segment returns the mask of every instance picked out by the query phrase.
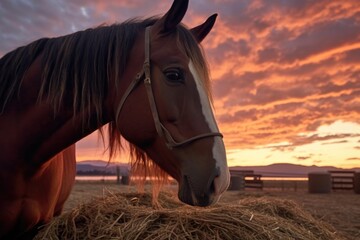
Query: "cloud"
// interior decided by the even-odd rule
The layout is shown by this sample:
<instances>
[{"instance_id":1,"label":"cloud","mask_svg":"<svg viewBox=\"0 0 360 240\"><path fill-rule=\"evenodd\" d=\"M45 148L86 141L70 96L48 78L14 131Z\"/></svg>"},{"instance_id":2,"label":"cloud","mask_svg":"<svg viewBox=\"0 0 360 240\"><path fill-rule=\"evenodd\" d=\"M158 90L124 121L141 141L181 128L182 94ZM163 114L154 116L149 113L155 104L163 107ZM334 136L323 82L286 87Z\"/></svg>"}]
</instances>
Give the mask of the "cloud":
<instances>
[{"instance_id":1,"label":"cloud","mask_svg":"<svg viewBox=\"0 0 360 240\"><path fill-rule=\"evenodd\" d=\"M323 145L332 144L338 144L347 143L348 141L346 140L332 141L338 139L342 139L355 138L360 137L360 134L331 134L323 136L322 136L318 134L311 134L313 135L296 136L290 137L288 138L289 142L285 143L275 144L269 146L265 146L262 148L267 148L280 151L292 151L297 147L319 142Z\"/></svg>"},{"instance_id":2,"label":"cloud","mask_svg":"<svg viewBox=\"0 0 360 240\"><path fill-rule=\"evenodd\" d=\"M322 22L316 25L309 28L301 34L295 38L285 42L282 46L282 55L279 60L284 63L292 63L297 60L305 59L318 54L343 45L352 43L357 41L360 37L360 33L359 29L360 25L355 19L351 18L345 18L327 22Z\"/></svg>"},{"instance_id":3,"label":"cloud","mask_svg":"<svg viewBox=\"0 0 360 240\"><path fill-rule=\"evenodd\" d=\"M220 98L225 97L230 97L224 105L229 106L233 105L237 105L250 104L251 99L250 98L252 93L251 92L255 87L255 80L266 77L266 72L245 72L239 76L235 74L230 72L221 77L221 81L216 81L213 83L214 93L216 97ZM232 98L235 97L235 99Z\"/></svg>"},{"instance_id":4,"label":"cloud","mask_svg":"<svg viewBox=\"0 0 360 240\"><path fill-rule=\"evenodd\" d=\"M216 48L210 49L207 53L213 60L215 62L220 63L229 58L236 57L242 57L246 58L250 52L250 47L247 41L243 39L236 40L236 41L230 38L229 38L217 45Z\"/></svg>"},{"instance_id":5,"label":"cloud","mask_svg":"<svg viewBox=\"0 0 360 240\"><path fill-rule=\"evenodd\" d=\"M0 47L0 56L11 50L40 38L45 37L54 37L72 33L84 29L98 26L104 23L110 24L118 22L122 22L130 18L145 16L151 16L166 12L171 4L163 1L151 2L142 0L128 1L118 1L112 0L104 2L102 1L86 1L82 0L70 1L58 0L60 1L48 1L44 0L34 1L10 1L4 0L0 6L0 42L2 43Z\"/></svg>"},{"instance_id":6,"label":"cloud","mask_svg":"<svg viewBox=\"0 0 360 240\"><path fill-rule=\"evenodd\" d=\"M318 165L322 163L324 161L322 160L313 160L313 165Z\"/></svg>"},{"instance_id":7,"label":"cloud","mask_svg":"<svg viewBox=\"0 0 360 240\"><path fill-rule=\"evenodd\" d=\"M298 161L302 161L310 159L312 156L294 156L294 158Z\"/></svg>"},{"instance_id":8,"label":"cloud","mask_svg":"<svg viewBox=\"0 0 360 240\"><path fill-rule=\"evenodd\" d=\"M335 144L348 143L348 140L339 140L341 141L327 142L321 144L323 145Z\"/></svg>"},{"instance_id":9,"label":"cloud","mask_svg":"<svg viewBox=\"0 0 360 240\"><path fill-rule=\"evenodd\" d=\"M262 49L258 51L258 58L257 62L261 64L261 63L270 62L275 62L279 61L280 55L280 50L276 48L268 47L269 48Z\"/></svg>"}]
</instances>

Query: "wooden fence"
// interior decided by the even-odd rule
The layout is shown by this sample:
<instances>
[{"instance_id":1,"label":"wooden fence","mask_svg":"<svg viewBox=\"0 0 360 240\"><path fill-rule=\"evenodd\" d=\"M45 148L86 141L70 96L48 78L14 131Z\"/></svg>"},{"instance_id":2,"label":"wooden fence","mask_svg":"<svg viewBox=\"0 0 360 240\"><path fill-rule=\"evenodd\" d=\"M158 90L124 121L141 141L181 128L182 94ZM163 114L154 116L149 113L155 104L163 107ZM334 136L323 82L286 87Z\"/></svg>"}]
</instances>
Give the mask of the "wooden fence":
<instances>
[{"instance_id":1,"label":"wooden fence","mask_svg":"<svg viewBox=\"0 0 360 240\"><path fill-rule=\"evenodd\" d=\"M329 172L331 175L332 186L332 190L354 190L354 179L355 171L329 171Z\"/></svg>"}]
</instances>

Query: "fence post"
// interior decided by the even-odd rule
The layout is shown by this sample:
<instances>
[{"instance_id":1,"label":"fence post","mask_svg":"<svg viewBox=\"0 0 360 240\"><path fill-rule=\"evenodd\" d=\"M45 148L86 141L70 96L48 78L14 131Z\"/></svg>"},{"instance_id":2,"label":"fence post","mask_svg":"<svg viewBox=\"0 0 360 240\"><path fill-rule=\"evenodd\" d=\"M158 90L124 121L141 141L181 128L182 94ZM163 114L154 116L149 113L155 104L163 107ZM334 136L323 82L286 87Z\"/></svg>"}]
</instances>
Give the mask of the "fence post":
<instances>
[{"instance_id":1,"label":"fence post","mask_svg":"<svg viewBox=\"0 0 360 240\"><path fill-rule=\"evenodd\" d=\"M118 166L116 166L116 170L117 180L117 184L120 184L120 167Z\"/></svg>"},{"instance_id":2,"label":"fence post","mask_svg":"<svg viewBox=\"0 0 360 240\"><path fill-rule=\"evenodd\" d=\"M360 194L360 172L355 172L354 175L354 192L358 194Z\"/></svg>"},{"instance_id":3,"label":"fence post","mask_svg":"<svg viewBox=\"0 0 360 240\"><path fill-rule=\"evenodd\" d=\"M332 184L331 183L331 177L330 173L326 172L311 172L309 173L308 174L308 189L309 193L330 193L331 191Z\"/></svg>"}]
</instances>

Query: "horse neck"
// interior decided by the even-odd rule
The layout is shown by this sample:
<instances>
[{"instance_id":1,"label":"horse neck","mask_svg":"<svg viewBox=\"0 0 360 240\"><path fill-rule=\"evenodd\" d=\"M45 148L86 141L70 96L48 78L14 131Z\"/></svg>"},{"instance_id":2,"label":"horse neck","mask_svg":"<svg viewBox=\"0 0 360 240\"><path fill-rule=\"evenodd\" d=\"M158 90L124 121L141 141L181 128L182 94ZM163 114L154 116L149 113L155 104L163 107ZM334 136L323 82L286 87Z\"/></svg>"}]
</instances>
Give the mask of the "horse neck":
<instances>
[{"instance_id":1,"label":"horse neck","mask_svg":"<svg viewBox=\"0 0 360 240\"><path fill-rule=\"evenodd\" d=\"M0 120L0 132L1 136L20 134L18 138L14 138L12 143L6 142L5 146L9 146L15 150L18 149L17 160L29 162L36 165L40 165L46 162L59 152L83 138L110 121L111 121L111 102L109 98L104 98L101 119L99 119L93 106L75 114L72 108L71 100L67 100L68 103L61 106L55 113L53 106L49 103L45 99L39 102L37 98L42 81L41 55L35 60L26 73L23 79L21 89L19 93L19 98L15 98L9 105ZM86 113L90 113L87 118L83 118ZM0 148L1 152L12 152L4 150ZM17 119L17 124L13 124L14 119ZM8 126L3 128L1 126ZM2 145L0 139L0 146Z\"/></svg>"},{"instance_id":2,"label":"horse neck","mask_svg":"<svg viewBox=\"0 0 360 240\"><path fill-rule=\"evenodd\" d=\"M11 143L4 140L4 145L0 139L0 153L5 152L15 152L20 149L14 159L39 164L46 162L52 157L67 147L73 144L109 122L114 121L114 112L120 99L138 71L140 71L144 60L144 37L141 33L136 39L126 63L126 68L120 78L112 77L108 83L107 95L102 101L102 113L100 118L96 113L95 106L90 106L86 109L75 113L72 107L72 98L71 94L65 93L69 95L64 98L68 103L61 106L54 113L54 106L47 102L45 94L43 101L38 102L38 95L41 90L43 71L42 63L44 60L45 56L40 54L31 65L23 77L19 94L19 99L15 98L8 104L7 109L3 114L4 118L0 118L0 135L4 136L16 133L21 133L21 141L15 140ZM12 146L8 150L3 150L4 146ZM16 126L13 123L14 119L18 119ZM85 113L90 113L88 116L84 117Z\"/></svg>"}]
</instances>

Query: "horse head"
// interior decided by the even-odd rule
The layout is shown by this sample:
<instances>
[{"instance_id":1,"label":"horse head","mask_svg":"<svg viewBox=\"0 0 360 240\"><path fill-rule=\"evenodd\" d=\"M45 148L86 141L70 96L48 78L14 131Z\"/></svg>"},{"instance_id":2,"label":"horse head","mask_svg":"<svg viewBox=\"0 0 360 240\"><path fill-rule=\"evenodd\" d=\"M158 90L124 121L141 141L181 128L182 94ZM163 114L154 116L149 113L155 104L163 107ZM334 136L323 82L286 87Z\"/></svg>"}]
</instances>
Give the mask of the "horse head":
<instances>
[{"instance_id":1,"label":"horse head","mask_svg":"<svg viewBox=\"0 0 360 240\"><path fill-rule=\"evenodd\" d=\"M124 75L132 80L127 82L126 91L122 90L122 94L114 108L118 128L123 137L146 153L158 166L179 182L179 200L191 205L206 206L216 202L229 185L229 175L224 144L213 114L211 102L209 78L206 63L199 44L211 30L216 20L216 15L212 15L202 24L189 30L180 23L187 10L188 1L175 0L169 11L162 17L158 19L144 31L139 33L130 56L142 56L129 58L128 67Z\"/></svg>"}]
</instances>

